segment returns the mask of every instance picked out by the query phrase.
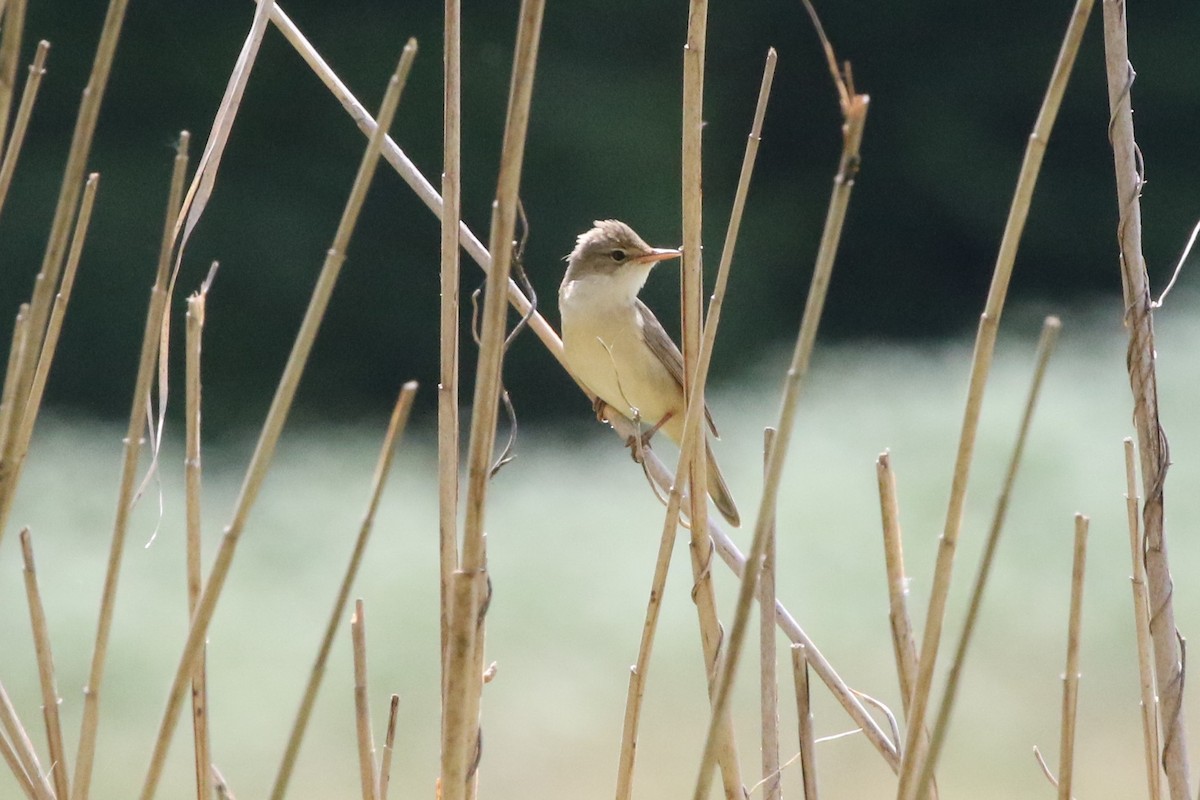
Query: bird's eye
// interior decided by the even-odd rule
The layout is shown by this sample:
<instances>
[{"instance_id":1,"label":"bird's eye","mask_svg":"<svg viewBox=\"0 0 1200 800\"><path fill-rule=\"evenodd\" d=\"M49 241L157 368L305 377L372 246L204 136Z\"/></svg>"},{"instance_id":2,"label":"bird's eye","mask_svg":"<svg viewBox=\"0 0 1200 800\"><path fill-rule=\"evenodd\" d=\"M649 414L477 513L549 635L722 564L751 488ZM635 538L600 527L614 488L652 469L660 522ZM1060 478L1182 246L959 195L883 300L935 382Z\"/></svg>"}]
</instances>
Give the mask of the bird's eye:
<instances>
[{"instance_id":1,"label":"bird's eye","mask_svg":"<svg viewBox=\"0 0 1200 800\"><path fill-rule=\"evenodd\" d=\"M615 249L609 254L614 261L619 263L624 261L627 256L624 250L619 249Z\"/></svg>"}]
</instances>

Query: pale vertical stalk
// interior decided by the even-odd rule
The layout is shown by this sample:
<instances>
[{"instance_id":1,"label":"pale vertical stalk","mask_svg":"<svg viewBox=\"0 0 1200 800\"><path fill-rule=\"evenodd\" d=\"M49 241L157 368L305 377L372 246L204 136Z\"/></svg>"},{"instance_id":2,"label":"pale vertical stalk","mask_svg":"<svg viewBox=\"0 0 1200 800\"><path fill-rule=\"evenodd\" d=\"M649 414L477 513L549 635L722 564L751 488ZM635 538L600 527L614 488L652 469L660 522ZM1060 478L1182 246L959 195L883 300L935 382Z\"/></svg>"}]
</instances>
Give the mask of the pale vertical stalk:
<instances>
[{"instance_id":1,"label":"pale vertical stalk","mask_svg":"<svg viewBox=\"0 0 1200 800\"><path fill-rule=\"evenodd\" d=\"M1153 670L1153 646L1151 637L1144 555L1144 542L1140 532L1134 444L1132 438L1123 439L1126 479L1126 508L1132 560L1131 586L1133 594L1134 623L1138 656L1140 703L1148 786L1148 797L1152 800L1159 800L1161 794L1160 785L1158 709Z\"/></svg>"},{"instance_id":2,"label":"pale vertical stalk","mask_svg":"<svg viewBox=\"0 0 1200 800\"><path fill-rule=\"evenodd\" d=\"M903 710L907 715L917 668L917 653L911 620L907 605L908 588L903 556L902 532L900 524L895 475L892 469L889 452L884 451L875 462L880 502L889 603L889 620Z\"/></svg>"},{"instance_id":3,"label":"pale vertical stalk","mask_svg":"<svg viewBox=\"0 0 1200 800\"><path fill-rule=\"evenodd\" d=\"M627 800L631 798L638 729L649 664L673 548L676 537L677 525L664 525L655 565L636 663L631 667L625 707L615 796L617 800ZM678 491L669 494L667 515L678 517L682 496Z\"/></svg>"},{"instance_id":4,"label":"pale vertical stalk","mask_svg":"<svg viewBox=\"0 0 1200 800\"><path fill-rule=\"evenodd\" d=\"M21 150L40 84L45 72L45 63L50 44L43 39L38 45L34 59L29 68L29 72L15 119L12 134L4 150L3 158L0 162L0 212L2 212ZM0 132L0 144L4 137Z\"/></svg>"},{"instance_id":5,"label":"pale vertical stalk","mask_svg":"<svg viewBox=\"0 0 1200 800\"><path fill-rule=\"evenodd\" d=\"M955 703L968 648L981 610L983 593L989 577L1034 414L1049 361L1061 329L1061 322L1057 317L1051 316L1045 319L1036 352L1034 373L1013 449L973 584L966 617L952 660L931 736L927 733L923 738L923 746L928 748L928 754L921 768L917 788L917 797L936 797L936 788L933 776L948 732L950 716Z\"/></svg>"},{"instance_id":6,"label":"pale vertical stalk","mask_svg":"<svg viewBox=\"0 0 1200 800\"><path fill-rule=\"evenodd\" d=\"M0 682L0 739L7 737L9 744L14 751L17 766L13 770L18 776L22 773L27 777L37 800L54 800L54 791L40 765L33 745L25 728L20 721L5 688Z\"/></svg>"},{"instance_id":7,"label":"pale vertical stalk","mask_svg":"<svg viewBox=\"0 0 1200 800\"><path fill-rule=\"evenodd\" d=\"M1150 621L1162 723L1162 759L1171 800L1188 798L1190 775L1186 725L1183 710L1183 653L1176 625L1163 515L1163 488L1169 461L1166 438L1159 421L1152 302L1142 249L1140 196L1143 183L1140 155L1135 141L1130 92L1135 74L1129 61L1125 4L1122 0L1105 0L1103 5L1105 50L1110 116L1108 131L1113 150L1119 211L1118 238L1122 283L1125 290L1125 321L1130 338L1126 361L1134 404L1134 418L1142 475L1144 556L1149 605L1153 612Z\"/></svg>"},{"instance_id":8,"label":"pale vertical stalk","mask_svg":"<svg viewBox=\"0 0 1200 800\"><path fill-rule=\"evenodd\" d=\"M0 756L8 766L19 787L29 800L43 800L44 795L40 795L29 777L25 772L15 751L5 735L0 731Z\"/></svg>"},{"instance_id":9,"label":"pale vertical stalk","mask_svg":"<svg viewBox=\"0 0 1200 800\"><path fill-rule=\"evenodd\" d=\"M855 690L849 687L800 626L784 605L777 600L775 610L777 625L792 643L805 645L810 665L869 741L893 768L898 766L899 760L895 745L875 720L869 715ZM735 575L740 578L745 574L746 557L720 526L710 518L708 531L715 544L717 553ZM671 492L673 475L652 450L647 450L643 466L656 485L664 492ZM613 419L614 427L623 440L636 433L632 424L622 418Z\"/></svg>"},{"instance_id":10,"label":"pale vertical stalk","mask_svg":"<svg viewBox=\"0 0 1200 800\"><path fill-rule=\"evenodd\" d=\"M185 388L186 445L185 466L186 562L186 578L189 620L195 611L202 587L201 558L201 487L202 483L201 448L201 358L206 296L209 283L206 279L200 291L188 298L186 320ZM205 646L202 647L191 682L195 773L198 800L209 800L212 796L211 750L209 733Z\"/></svg>"},{"instance_id":11,"label":"pale vertical stalk","mask_svg":"<svg viewBox=\"0 0 1200 800\"><path fill-rule=\"evenodd\" d=\"M398 717L399 694L391 694L389 713L382 756L380 760L376 800L387 800L394 749L394 743Z\"/></svg>"},{"instance_id":12,"label":"pale vertical stalk","mask_svg":"<svg viewBox=\"0 0 1200 800\"><path fill-rule=\"evenodd\" d=\"M704 404L704 396L690 393L696 382L701 332L703 279L702 256L702 141L704 70L708 6L707 0L689 0L688 24L683 59L683 90L681 147L683 250L681 274L681 343L684 371L685 410L690 403ZM693 578L692 597L697 610L708 691L711 700L721 662L723 631L719 620L711 574L712 545L705 533L708 513L706 447L693 446L690 467L684 473L690 492L689 512L691 537L690 552ZM719 755L726 799L734 800L744 793L731 720L723 720Z\"/></svg>"},{"instance_id":13,"label":"pale vertical stalk","mask_svg":"<svg viewBox=\"0 0 1200 800\"><path fill-rule=\"evenodd\" d=\"M6 444L8 460L4 474L8 484L6 493L0 500L0 531L6 526L35 425L71 295L89 225L100 175L94 173L89 176L79 211L61 285L56 293L41 348L35 361L29 352L26 373L30 375L26 396L15 396L10 423L10 439ZM27 339L27 346L32 344L32 340Z\"/></svg>"},{"instance_id":14,"label":"pale vertical stalk","mask_svg":"<svg viewBox=\"0 0 1200 800\"><path fill-rule=\"evenodd\" d=\"M375 747L371 730L367 678L365 627L365 620L363 600L357 599L351 621L351 632L353 659L356 736L360 775L362 800L375 800L375 789L376 785L374 761Z\"/></svg>"},{"instance_id":15,"label":"pale vertical stalk","mask_svg":"<svg viewBox=\"0 0 1200 800\"><path fill-rule=\"evenodd\" d=\"M47 622L38 584L29 528L20 531L20 540L24 569L24 578L31 620L42 698L42 707L47 737L50 762L49 769L53 784L55 798L69 798L69 775L59 713L60 700L56 684L55 671Z\"/></svg>"},{"instance_id":16,"label":"pale vertical stalk","mask_svg":"<svg viewBox=\"0 0 1200 800\"><path fill-rule=\"evenodd\" d=\"M0 20L0 143L4 143L8 128L8 124L15 87L16 72L20 57L21 44L24 28L26 0L9 0L3 7L3 14Z\"/></svg>"},{"instance_id":17,"label":"pale vertical stalk","mask_svg":"<svg viewBox=\"0 0 1200 800\"><path fill-rule=\"evenodd\" d=\"M24 362L29 356L29 303L22 303L15 318L6 367L3 392L0 396L0 517L4 516L3 508L10 506L11 500L10 495L15 492L15 482L11 480L14 458L14 446L17 440L16 429L22 418L17 407L17 387L24 370ZM3 534L3 523L0 519L0 539Z\"/></svg>"},{"instance_id":18,"label":"pale vertical stalk","mask_svg":"<svg viewBox=\"0 0 1200 800\"><path fill-rule=\"evenodd\" d=\"M443 209L441 220L440 378L438 388L438 427L440 610L442 685L444 690L449 618L449 586L451 573L458 567L457 537L459 490L459 295L460 291L459 224L461 213L461 0L445 0L444 23L443 163L442 184Z\"/></svg>"},{"instance_id":19,"label":"pale vertical stalk","mask_svg":"<svg viewBox=\"0 0 1200 800\"><path fill-rule=\"evenodd\" d=\"M1068 644L1064 679L1060 749L1060 763L1058 775L1058 800L1072 800L1071 790L1073 779L1074 747L1079 680L1079 658L1082 612L1082 600L1087 538L1089 519L1081 514L1076 514L1068 634Z\"/></svg>"},{"instance_id":20,"label":"pale vertical stalk","mask_svg":"<svg viewBox=\"0 0 1200 800\"><path fill-rule=\"evenodd\" d=\"M247 519L262 486L318 330L346 255L346 250L377 164L383 132L390 125L417 49L415 40L410 39L388 84L380 109L380 126L367 145L331 246L326 257L247 469L231 520L226 529L191 624L171 686L141 795L142 800L150 800L155 794L191 674L228 573Z\"/></svg>"},{"instance_id":21,"label":"pale vertical stalk","mask_svg":"<svg viewBox=\"0 0 1200 800\"><path fill-rule=\"evenodd\" d=\"M809 366L848 204L860 161L859 152L869 101L867 95L855 95L846 106L843 130L844 146L834 184L810 287L795 346L784 384L777 428L778 435L770 454L751 547L745 562L749 567L742 574L734 620L728 639L728 646L713 702L713 709L694 797L698 800L707 799L711 778L712 761L719 740L717 722L727 711L752 603L756 594L758 573L766 543L772 508L776 507L782 472L793 430L800 391Z\"/></svg>"},{"instance_id":22,"label":"pale vertical stalk","mask_svg":"<svg viewBox=\"0 0 1200 800\"><path fill-rule=\"evenodd\" d=\"M129 421L124 440L121 474L116 507L88 682L85 687L81 729L72 784L72 800L86 800L89 794L98 727L100 690L105 664L123 552L136 482L142 432L146 423L146 412L162 320L167 300L167 280L171 248L170 234L178 216L187 161L188 134L184 132L180 137L167 199L164 229L154 283L151 290L131 405Z\"/></svg>"},{"instance_id":23,"label":"pale vertical stalk","mask_svg":"<svg viewBox=\"0 0 1200 800\"><path fill-rule=\"evenodd\" d=\"M403 386L394 406L373 475L370 499L356 538L350 560L344 573L300 704L270 796L271 800L283 800L297 759L337 631L341 628L346 605L369 539L387 477L394 459L396 444L406 428L417 389L417 383L410 381Z\"/></svg>"},{"instance_id":24,"label":"pale vertical stalk","mask_svg":"<svg viewBox=\"0 0 1200 800\"><path fill-rule=\"evenodd\" d=\"M776 548L775 509L770 509L771 518L763 561L759 592L760 686L761 762L764 785L763 790L764 800L782 800L782 777L780 773L777 662L777 634L773 612L776 600ZM776 431L769 427L764 430L764 471Z\"/></svg>"},{"instance_id":25,"label":"pale vertical stalk","mask_svg":"<svg viewBox=\"0 0 1200 800\"><path fill-rule=\"evenodd\" d=\"M506 331L507 298L520 179L522 170L534 76L545 4L543 0L523 0L521 5L499 172L492 212L489 248L493 256L484 302L468 453L468 482L460 567L453 582L469 581L473 586L454 590L442 730L442 791L444 800L462 800L473 794L470 755L479 740L479 711L482 687L483 633L481 611L487 584L484 526L487 494L495 436Z\"/></svg>"},{"instance_id":26,"label":"pale vertical stalk","mask_svg":"<svg viewBox=\"0 0 1200 800\"><path fill-rule=\"evenodd\" d=\"M30 319L30 341L39 349L50 308L51 294L58 283L71 225L71 219L78 204L87 160L89 155L101 104L109 78L128 0L110 0L100 36L89 80L83 91L44 258L32 292ZM23 396L30 381L26 378L21 383ZM80 791L80 783L76 781L76 791Z\"/></svg>"},{"instance_id":27,"label":"pale vertical stalk","mask_svg":"<svg viewBox=\"0 0 1200 800\"><path fill-rule=\"evenodd\" d=\"M691 459L704 435L700 420L704 405L702 400L739 230L759 142L777 58L773 48L768 54L753 121L735 195L713 294L710 302L694 381L690 389L692 399L687 405L679 459L673 481L668 486L667 511L660 540L660 546L636 665L631 675L627 696L616 797L620 800L630 797L640 709L662 594L682 504L684 479ZM628 420L614 414L613 425L622 436L640 435ZM665 472L663 465L651 451L645 453L647 465ZM729 740L732 744L732 726L730 717ZM697 601L698 608L710 607ZM715 619L715 600L711 607Z\"/></svg>"},{"instance_id":28,"label":"pale vertical stalk","mask_svg":"<svg viewBox=\"0 0 1200 800\"><path fill-rule=\"evenodd\" d=\"M819 650L782 603L776 602L777 624L793 643L805 643L812 669L831 690L835 697L881 755L894 767L898 763L896 749L885 733L869 715L858 698ZM369 137L376 128L376 122L333 71L290 19L277 6L271 10L271 20L343 107L359 129ZM442 212L442 199L434 187L390 137L383 143L383 156L423 203L438 217ZM561 339L544 317L533 309L531 302L511 279L508 284L508 299L519 314L528 315L528 327L557 362L566 368ZM744 572L745 557L721 527L709 520L709 534L717 545L717 552L738 577ZM465 223L459 222L460 244L486 275L491 271L492 255ZM646 454L645 465L658 485L666 492L672 488L672 474L651 449ZM627 420L617 417L609 420L622 442L639 433ZM578 384L591 401L596 399L586 387Z\"/></svg>"},{"instance_id":29,"label":"pale vertical stalk","mask_svg":"<svg viewBox=\"0 0 1200 800\"><path fill-rule=\"evenodd\" d=\"M965 500L981 408L994 351L999 322L1006 298L1017 250L1046 148L1094 0L1077 0L1052 72L1049 84L1027 145L1000 245L985 308L980 318L972 361L968 391L955 461L947 513L936 559L934 576L918 660L919 667L909 714L898 795L899 800L911 800L915 795L917 774L925 758L924 733L958 539L962 525Z\"/></svg>"},{"instance_id":30,"label":"pale vertical stalk","mask_svg":"<svg viewBox=\"0 0 1200 800\"><path fill-rule=\"evenodd\" d=\"M804 795L805 800L817 800L817 790L815 764L815 741L809 693L808 664L806 648L803 644L794 644L791 648L794 681L798 716L799 746Z\"/></svg>"}]
</instances>

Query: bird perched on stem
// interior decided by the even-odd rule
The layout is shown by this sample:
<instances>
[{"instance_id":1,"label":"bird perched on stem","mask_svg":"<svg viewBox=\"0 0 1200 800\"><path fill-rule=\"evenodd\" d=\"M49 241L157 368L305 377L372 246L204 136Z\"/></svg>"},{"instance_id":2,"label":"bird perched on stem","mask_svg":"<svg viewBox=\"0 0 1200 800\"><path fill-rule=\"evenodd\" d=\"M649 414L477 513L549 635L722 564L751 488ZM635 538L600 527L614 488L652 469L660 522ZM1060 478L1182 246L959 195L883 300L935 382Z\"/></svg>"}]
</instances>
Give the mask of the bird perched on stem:
<instances>
[{"instance_id":1,"label":"bird perched on stem","mask_svg":"<svg viewBox=\"0 0 1200 800\"><path fill-rule=\"evenodd\" d=\"M678 445L682 439L684 422L683 360L681 353L649 308L637 296L656 263L681 256L681 250L651 247L626 224L616 220L603 220L578 238L558 293L565 361L574 375L597 397L597 415L603 419L605 405L634 422L649 426L645 439L660 429ZM734 527L741 523L738 511L706 438L708 492L717 508ZM706 421L715 436L716 430L706 405Z\"/></svg>"}]
</instances>

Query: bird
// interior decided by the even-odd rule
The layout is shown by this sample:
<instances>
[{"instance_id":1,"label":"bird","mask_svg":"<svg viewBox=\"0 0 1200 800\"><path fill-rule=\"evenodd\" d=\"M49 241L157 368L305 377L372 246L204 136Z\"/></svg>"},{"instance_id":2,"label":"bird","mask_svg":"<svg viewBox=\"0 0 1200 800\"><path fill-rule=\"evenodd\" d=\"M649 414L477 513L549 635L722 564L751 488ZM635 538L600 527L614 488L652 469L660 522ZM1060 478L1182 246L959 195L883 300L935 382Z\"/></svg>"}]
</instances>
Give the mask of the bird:
<instances>
[{"instance_id":1,"label":"bird","mask_svg":"<svg viewBox=\"0 0 1200 800\"><path fill-rule=\"evenodd\" d=\"M684 431L683 355L653 313L637 296L656 264L683 255L679 249L650 247L628 224L612 219L595 221L591 229L578 236L558 292L565 363L577 379L597 398L597 416L604 420L604 405L636 423L650 426L644 440L659 429L678 446ZM732 526L740 526L740 515L706 438L708 492L716 507ZM705 412L707 423L714 436L718 434L706 403Z\"/></svg>"}]
</instances>

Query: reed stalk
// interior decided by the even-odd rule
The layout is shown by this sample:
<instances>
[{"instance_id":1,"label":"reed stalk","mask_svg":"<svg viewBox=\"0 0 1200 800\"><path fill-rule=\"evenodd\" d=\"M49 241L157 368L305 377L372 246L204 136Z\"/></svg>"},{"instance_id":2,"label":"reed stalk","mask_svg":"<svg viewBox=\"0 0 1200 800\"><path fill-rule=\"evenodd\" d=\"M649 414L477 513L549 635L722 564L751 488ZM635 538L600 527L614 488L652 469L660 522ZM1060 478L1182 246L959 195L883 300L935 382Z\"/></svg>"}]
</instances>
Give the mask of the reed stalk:
<instances>
[{"instance_id":1,"label":"reed stalk","mask_svg":"<svg viewBox=\"0 0 1200 800\"><path fill-rule=\"evenodd\" d=\"M1048 364L1061 328L1061 322L1057 317L1051 316L1045 319L1036 352L1034 373L1013 450L1001 489L971 592L967 614L955 651L933 727L932 737L926 735L928 754L919 776L917 789L919 798L934 797L936 790L934 776L942 748L948 735L950 716L955 704L968 648L974 633L982 605L983 593L990 575L1003 526Z\"/></svg>"},{"instance_id":2,"label":"reed stalk","mask_svg":"<svg viewBox=\"0 0 1200 800\"><path fill-rule=\"evenodd\" d=\"M717 720L727 711L752 604L756 594L758 576L772 516L771 510L776 507L783 468L790 442L801 388L808 369L850 197L860 162L860 148L869 101L867 95L854 95L846 106L843 130L843 149L836 175L809 291L792 358L786 374L777 426L778 434L770 453L751 546L745 563L751 568L743 570L733 625L728 640L728 648L713 702L713 710L694 796L695 800L706 800L710 786L712 762L718 742Z\"/></svg>"},{"instance_id":3,"label":"reed stalk","mask_svg":"<svg viewBox=\"0 0 1200 800\"><path fill-rule=\"evenodd\" d=\"M42 79L45 73L45 64L50 45L48 41L42 40L38 45L34 59L29 68L29 72L15 119L12 134L4 150L3 158L0 162L0 213L2 213L27 130L29 121ZM0 143L4 135L0 132Z\"/></svg>"},{"instance_id":4,"label":"reed stalk","mask_svg":"<svg viewBox=\"0 0 1200 800\"><path fill-rule=\"evenodd\" d=\"M54 289L58 285L73 217L84 185L84 175L102 102L111 72L128 0L110 0L88 82L83 90L48 240L41 267L35 282L30 303L30 340L36 349L40 349ZM18 397L26 397L32 376L27 374L21 381ZM76 781L75 790L86 792L87 786ZM0 538L4 530L0 526Z\"/></svg>"},{"instance_id":5,"label":"reed stalk","mask_svg":"<svg viewBox=\"0 0 1200 800\"><path fill-rule=\"evenodd\" d=\"M443 66L443 151L441 235L440 358L438 401L439 554L440 574L439 606L442 683L444 689L449 628L449 596L451 575L458 566L458 528L460 421L459 416L459 299L460 289L459 230L461 211L461 0L445 0Z\"/></svg>"},{"instance_id":6,"label":"reed stalk","mask_svg":"<svg viewBox=\"0 0 1200 800\"><path fill-rule=\"evenodd\" d=\"M370 499L356 538L350 560L343 574L305 690L270 794L271 800L282 800L285 796L326 668L337 631L342 627L346 604L362 561L394 457L396 445L407 426L418 385L410 381L403 386L394 406L373 475Z\"/></svg>"},{"instance_id":7,"label":"reed stalk","mask_svg":"<svg viewBox=\"0 0 1200 800\"><path fill-rule=\"evenodd\" d=\"M367 677L365 626L365 617L363 600L357 599L351 621L351 629L354 681L354 697L356 728L356 737L359 765L362 800L375 800L376 781L374 762L375 747L371 729Z\"/></svg>"},{"instance_id":8,"label":"reed stalk","mask_svg":"<svg viewBox=\"0 0 1200 800\"><path fill-rule=\"evenodd\" d=\"M380 110L381 125L367 145L331 246L328 252L252 456L229 524L226 529L191 624L168 697L140 797L149 800L155 795L187 686L248 517L264 481L311 349L345 258L346 250L377 164L384 130L390 125L417 49L415 40L410 40L405 47L396 71L389 81Z\"/></svg>"},{"instance_id":9,"label":"reed stalk","mask_svg":"<svg viewBox=\"0 0 1200 800\"><path fill-rule=\"evenodd\" d=\"M1071 790L1074 772L1074 749L1079 683L1080 679L1079 666L1082 614L1082 598L1089 519L1081 514L1076 514L1067 646L1066 669L1063 678L1063 696L1060 745L1060 764L1058 778L1058 800L1072 800Z\"/></svg>"},{"instance_id":10,"label":"reed stalk","mask_svg":"<svg viewBox=\"0 0 1200 800\"><path fill-rule=\"evenodd\" d=\"M179 212L189 137L184 133L179 141L167 200L164 229L154 283L151 289L124 446L116 507L88 682L85 687L81 729L72 784L72 800L86 800L89 794L98 728L100 691L105 666L126 535L133 501L138 463L141 451L141 434L146 424L150 390L162 321L167 300L167 288L170 259L170 234Z\"/></svg>"},{"instance_id":11,"label":"reed stalk","mask_svg":"<svg viewBox=\"0 0 1200 800\"><path fill-rule=\"evenodd\" d=\"M1162 758L1170 800L1184 800L1189 797L1190 772L1186 724L1183 708L1183 648L1174 618L1173 591L1164 525L1163 490L1169 459L1166 437L1159 420L1153 320L1153 304L1143 255L1140 197L1144 182L1132 118L1131 89L1135 74L1129 60L1126 10L1124 0L1103 0L1105 57L1110 113L1108 132L1113 151L1119 216L1117 233L1129 344L1126 359L1134 405L1134 419L1142 479L1142 521L1145 569L1149 606L1153 611L1150 622L1162 731Z\"/></svg>"},{"instance_id":12,"label":"reed stalk","mask_svg":"<svg viewBox=\"0 0 1200 800\"><path fill-rule=\"evenodd\" d=\"M55 798L69 798L69 768L67 763L59 712L60 699L56 685L55 670L47 622L38 582L32 547L31 534L27 527L20 532L20 541L24 570L24 578L33 634L42 700L42 710L46 731L50 764L49 770Z\"/></svg>"},{"instance_id":13,"label":"reed stalk","mask_svg":"<svg viewBox=\"0 0 1200 800\"><path fill-rule=\"evenodd\" d=\"M20 58L20 52L25 22L26 0L9 0L0 6L0 83L0 143L4 142L7 134L13 96L15 91L16 73Z\"/></svg>"},{"instance_id":14,"label":"reed stalk","mask_svg":"<svg viewBox=\"0 0 1200 800\"><path fill-rule=\"evenodd\" d=\"M918 662L919 667L910 710L897 800L910 800L914 797L919 769L926 756L924 732L958 540L961 531L965 501L980 414L1000 322L1020 240L1047 145L1074 63L1094 0L1077 0L1059 51L1042 104L1027 144L1001 242L984 310L980 318L972 360L967 396L953 472L950 496L942 536L940 540Z\"/></svg>"},{"instance_id":15,"label":"reed stalk","mask_svg":"<svg viewBox=\"0 0 1200 800\"><path fill-rule=\"evenodd\" d=\"M805 800L818 800L815 761L815 741L809 689L808 662L806 648L803 644L793 644L791 651L797 708L799 736L799 748L804 795Z\"/></svg>"},{"instance_id":16,"label":"reed stalk","mask_svg":"<svg viewBox=\"0 0 1200 800\"><path fill-rule=\"evenodd\" d=\"M520 181L545 0L523 0L521 5L495 199L493 203L489 246L493 257L484 300L468 452L467 485L463 540L453 594L442 731L441 787L443 800L464 800L473 794L473 774L471 751L480 742L479 711L482 688L483 634L482 612L488 585L484 531L486 503L495 437L506 332L507 296Z\"/></svg>"},{"instance_id":17,"label":"reed stalk","mask_svg":"<svg viewBox=\"0 0 1200 800\"><path fill-rule=\"evenodd\" d=\"M393 694L390 700L389 713L382 756L380 760L378 780L378 788L376 792L376 800L387 800L389 788L394 749L394 744L398 718L399 695Z\"/></svg>"},{"instance_id":18,"label":"reed stalk","mask_svg":"<svg viewBox=\"0 0 1200 800\"><path fill-rule=\"evenodd\" d=\"M667 507L636 666L631 671L623 728L616 796L620 800L630 796L640 710L662 595L668 570L672 544L678 527L686 470L704 435L700 422L704 405L703 396L736 243L759 143L777 57L773 48L768 54L750 133L731 212L731 216L705 325L695 379L690 388L692 399L688 401L679 461L668 491ZM614 427L632 425L629 420L614 420ZM648 449L646 455L662 466ZM629 435L641 435L631 429Z\"/></svg>"},{"instance_id":19,"label":"reed stalk","mask_svg":"<svg viewBox=\"0 0 1200 800\"><path fill-rule=\"evenodd\" d=\"M770 509L771 517L760 579L759 595L761 763L763 778L763 800L782 800L782 776L780 772L777 661L777 633L773 611L776 601L776 534L775 523L776 509ZM777 432L768 426L764 431L764 472L768 465L767 460Z\"/></svg>"},{"instance_id":20,"label":"reed stalk","mask_svg":"<svg viewBox=\"0 0 1200 800\"><path fill-rule=\"evenodd\" d=\"M216 268L215 262L200 290L189 297L187 303L185 373L185 466L186 578L189 620L194 613L202 590L201 546L201 499L202 473L201 450L201 354L207 292ZM191 686L195 776L198 800L209 800L212 796L211 748L208 720L206 645L198 659Z\"/></svg>"},{"instance_id":21,"label":"reed stalk","mask_svg":"<svg viewBox=\"0 0 1200 800\"><path fill-rule=\"evenodd\" d=\"M1153 648L1144 557L1144 541L1140 531L1135 448L1132 438L1123 439L1126 477L1126 506L1133 572L1131 579L1139 678L1140 707L1142 719L1144 752L1148 786L1148 799L1157 800L1161 797L1160 783L1158 698L1156 694L1153 660Z\"/></svg>"}]
</instances>

